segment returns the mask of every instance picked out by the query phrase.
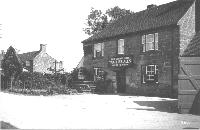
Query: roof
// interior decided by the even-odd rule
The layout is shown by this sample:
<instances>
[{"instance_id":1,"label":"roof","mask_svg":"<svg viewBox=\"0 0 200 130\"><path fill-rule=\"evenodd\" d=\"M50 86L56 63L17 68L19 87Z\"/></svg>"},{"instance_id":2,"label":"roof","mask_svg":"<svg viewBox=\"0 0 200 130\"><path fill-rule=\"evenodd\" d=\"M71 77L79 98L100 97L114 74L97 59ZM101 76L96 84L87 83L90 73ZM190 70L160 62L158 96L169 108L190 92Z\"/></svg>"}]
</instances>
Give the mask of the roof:
<instances>
[{"instance_id":1,"label":"roof","mask_svg":"<svg viewBox=\"0 0 200 130\"><path fill-rule=\"evenodd\" d=\"M39 51L32 51L34 52L29 52L21 54L18 54L18 56L22 62L29 61L27 60L32 60L38 55Z\"/></svg>"},{"instance_id":2,"label":"roof","mask_svg":"<svg viewBox=\"0 0 200 130\"><path fill-rule=\"evenodd\" d=\"M182 56L199 56L200 58L200 30L194 37L188 45Z\"/></svg>"},{"instance_id":3,"label":"roof","mask_svg":"<svg viewBox=\"0 0 200 130\"><path fill-rule=\"evenodd\" d=\"M156 28L166 26L173 25L177 25L178 22L181 18L186 12L195 0L178 0L173 2L150 8L152 9L148 9L129 15L125 16L109 24L105 29L83 41L81 42L84 43L89 43L91 42L103 40L107 38L110 38L118 36L122 36L128 34L137 32Z\"/></svg>"},{"instance_id":4,"label":"roof","mask_svg":"<svg viewBox=\"0 0 200 130\"><path fill-rule=\"evenodd\" d=\"M83 56L78 64L76 68L80 68L83 67L84 57L85 56Z\"/></svg>"}]
</instances>

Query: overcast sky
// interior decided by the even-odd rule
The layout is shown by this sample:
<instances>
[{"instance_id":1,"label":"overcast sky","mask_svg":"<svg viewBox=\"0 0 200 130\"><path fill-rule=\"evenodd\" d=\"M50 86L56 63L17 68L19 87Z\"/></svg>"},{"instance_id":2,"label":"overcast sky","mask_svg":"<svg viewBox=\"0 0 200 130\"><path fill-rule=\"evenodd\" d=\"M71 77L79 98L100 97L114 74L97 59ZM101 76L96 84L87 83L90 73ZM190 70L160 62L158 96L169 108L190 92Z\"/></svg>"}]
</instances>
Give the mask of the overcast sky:
<instances>
[{"instance_id":1,"label":"overcast sky","mask_svg":"<svg viewBox=\"0 0 200 130\"><path fill-rule=\"evenodd\" d=\"M64 67L66 71L70 71L77 66L83 55L82 43L80 42L89 37L82 31L85 26L86 18L90 11L91 7L104 11L109 8L116 6L118 6L121 8L129 9L136 12L146 9L146 6L150 4L154 4L158 5L170 2L175 0L0 0L0 21L1 27L0 33L2 38L0 38L0 50L6 50L11 45L22 53L26 52L35 51L39 50L40 44L47 44L47 53L56 59L64 61Z\"/></svg>"}]
</instances>

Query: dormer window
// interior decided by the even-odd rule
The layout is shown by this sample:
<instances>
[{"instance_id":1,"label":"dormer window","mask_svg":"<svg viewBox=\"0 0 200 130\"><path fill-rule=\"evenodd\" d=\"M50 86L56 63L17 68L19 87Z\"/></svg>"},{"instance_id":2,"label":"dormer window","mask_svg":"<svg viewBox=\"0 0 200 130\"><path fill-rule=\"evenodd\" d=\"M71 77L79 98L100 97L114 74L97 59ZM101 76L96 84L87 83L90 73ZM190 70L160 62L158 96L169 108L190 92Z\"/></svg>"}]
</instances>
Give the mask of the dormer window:
<instances>
[{"instance_id":1,"label":"dormer window","mask_svg":"<svg viewBox=\"0 0 200 130\"><path fill-rule=\"evenodd\" d=\"M99 44L94 44L94 58L100 57L104 56L104 43L97 43Z\"/></svg>"},{"instance_id":2,"label":"dormer window","mask_svg":"<svg viewBox=\"0 0 200 130\"><path fill-rule=\"evenodd\" d=\"M143 35L142 38L142 52L146 52L152 50L158 50L158 33L153 33L155 34L151 34Z\"/></svg>"},{"instance_id":3,"label":"dormer window","mask_svg":"<svg viewBox=\"0 0 200 130\"><path fill-rule=\"evenodd\" d=\"M26 61L26 66L30 66L30 61Z\"/></svg>"},{"instance_id":4,"label":"dormer window","mask_svg":"<svg viewBox=\"0 0 200 130\"><path fill-rule=\"evenodd\" d=\"M118 42L117 47L118 45L118 52L117 50L118 54L124 54L124 39L119 39Z\"/></svg>"}]
</instances>

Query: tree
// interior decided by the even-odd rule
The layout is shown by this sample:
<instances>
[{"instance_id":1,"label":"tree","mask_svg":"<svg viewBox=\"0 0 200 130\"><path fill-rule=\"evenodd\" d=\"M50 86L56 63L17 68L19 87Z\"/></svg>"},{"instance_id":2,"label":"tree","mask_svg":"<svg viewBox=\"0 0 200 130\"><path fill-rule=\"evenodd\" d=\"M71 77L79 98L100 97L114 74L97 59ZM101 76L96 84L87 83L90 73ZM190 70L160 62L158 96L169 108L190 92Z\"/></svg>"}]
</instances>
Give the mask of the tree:
<instances>
[{"instance_id":1,"label":"tree","mask_svg":"<svg viewBox=\"0 0 200 130\"><path fill-rule=\"evenodd\" d=\"M106 9L106 13L110 18L110 22L112 22L124 16L133 14L133 12L129 10L118 8L120 7L116 6L112 8L111 8L107 10Z\"/></svg>"},{"instance_id":2,"label":"tree","mask_svg":"<svg viewBox=\"0 0 200 130\"><path fill-rule=\"evenodd\" d=\"M21 64L19 59L16 54L15 49L11 46L10 46L7 51L2 61L2 68L6 77L11 80L11 86L12 88L12 83L15 78L21 73L23 68L22 69L22 64Z\"/></svg>"},{"instance_id":3,"label":"tree","mask_svg":"<svg viewBox=\"0 0 200 130\"><path fill-rule=\"evenodd\" d=\"M92 35L100 31L105 28L108 23L108 20L106 15L101 12L103 11L99 10L95 10L94 8L91 8L91 11L89 15L88 16L87 22L86 25L87 27L83 29L84 32L89 35Z\"/></svg>"},{"instance_id":4,"label":"tree","mask_svg":"<svg viewBox=\"0 0 200 130\"><path fill-rule=\"evenodd\" d=\"M124 16L128 15L133 14L133 12L129 10L119 8L118 6L113 7L115 8L111 8L107 10L106 11L105 15L101 10L97 10L93 8L91 8L91 10L90 14L89 14L87 19L86 28L83 29L84 32L89 35L92 35L99 32L105 28L108 24Z\"/></svg>"}]
</instances>

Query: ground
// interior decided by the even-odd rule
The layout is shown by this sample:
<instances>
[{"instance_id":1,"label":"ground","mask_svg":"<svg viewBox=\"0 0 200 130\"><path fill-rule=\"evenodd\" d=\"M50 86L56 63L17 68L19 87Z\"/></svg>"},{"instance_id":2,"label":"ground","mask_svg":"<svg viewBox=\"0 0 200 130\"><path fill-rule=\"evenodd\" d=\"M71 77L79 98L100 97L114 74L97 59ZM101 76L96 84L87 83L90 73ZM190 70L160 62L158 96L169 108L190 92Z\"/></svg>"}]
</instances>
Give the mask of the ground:
<instances>
[{"instance_id":1,"label":"ground","mask_svg":"<svg viewBox=\"0 0 200 130\"><path fill-rule=\"evenodd\" d=\"M71 95L43 96L24 96L11 94L0 92L0 121L7 122L14 126L18 128L27 129L79 129L95 129L99 128L104 129L111 129L109 128L118 129L141 129L139 128L148 129L166 129L189 128L200 128L200 116L198 116L187 114L180 114L176 113L177 101L176 99L161 98L155 97L133 96L111 95L97 95L93 94Z\"/></svg>"}]
</instances>

